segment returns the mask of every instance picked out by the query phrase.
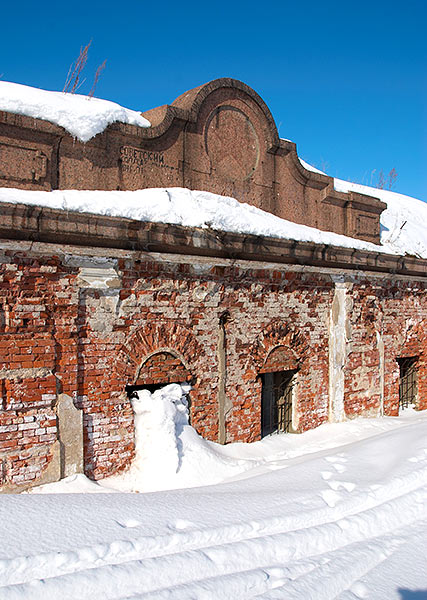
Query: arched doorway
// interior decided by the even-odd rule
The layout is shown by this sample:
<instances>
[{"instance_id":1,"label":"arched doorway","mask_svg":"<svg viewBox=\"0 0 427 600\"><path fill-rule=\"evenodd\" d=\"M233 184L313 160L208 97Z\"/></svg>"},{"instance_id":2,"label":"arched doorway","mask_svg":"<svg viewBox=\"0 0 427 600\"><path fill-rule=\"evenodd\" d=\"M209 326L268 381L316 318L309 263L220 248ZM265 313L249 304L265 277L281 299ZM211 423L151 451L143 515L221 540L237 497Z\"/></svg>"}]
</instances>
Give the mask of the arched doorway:
<instances>
[{"instance_id":1,"label":"arched doorway","mask_svg":"<svg viewBox=\"0 0 427 600\"><path fill-rule=\"evenodd\" d=\"M294 389L297 382L298 362L294 352L285 346L277 346L270 351L260 370L262 385L261 408L261 438L276 432L288 433L294 431L293 422L294 402L295 398Z\"/></svg>"}]
</instances>

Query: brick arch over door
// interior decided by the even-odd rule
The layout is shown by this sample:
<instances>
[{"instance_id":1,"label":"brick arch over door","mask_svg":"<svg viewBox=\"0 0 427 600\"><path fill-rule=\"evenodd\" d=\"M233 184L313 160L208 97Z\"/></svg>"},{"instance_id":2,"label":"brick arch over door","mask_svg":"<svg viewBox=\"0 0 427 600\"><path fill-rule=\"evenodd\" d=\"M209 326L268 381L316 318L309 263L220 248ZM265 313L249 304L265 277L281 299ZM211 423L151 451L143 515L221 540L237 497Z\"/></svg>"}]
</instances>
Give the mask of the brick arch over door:
<instances>
[{"instance_id":1,"label":"brick arch over door","mask_svg":"<svg viewBox=\"0 0 427 600\"><path fill-rule=\"evenodd\" d=\"M384 385L384 412L388 415L397 415L399 411L399 386L400 372L397 358L418 357L417 366L418 400L416 408L420 410L427 409L427 318L420 322L410 326L403 336L403 338L397 348L397 353L386 357Z\"/></svg>"},{"instance_id":2,"label":"brick arch over door","mask_svg":"<svg viewBox=\"0 0 427 600\"><path fill-rule=\"evenodd\" d=\"M144 364L155 355L161 353L166 353L178 359L186 371L191 372L195 370L195 365L203 355L203 350L191 331L178 323L166 321L161 322L157 321L152 323L148 323L130 336L121 347L116 362L116 372L123 381L131 385L135 384L139 378Z\"/></svg>"},{"instance_id":3,"label":"brick arch over door","mask_svg":"<svg viewBox=\"0 0 427 600\"><path fill-rule=\"evenodd\" d=\"M177 352L170 348L162 348L155 351L145 358L140 368L136 379L134 383L138 386L146 385L161 384L189 382L194 378L184 358Z\"/></svg>"},{"instance_id":4,"label":"brick arch over door","mask_svg":"<svg viewBox=\"0 0 427 600\"><path fill-rule=\"evenodd\" d=\"M253 372L255 377L260 373L265 372L274 365L284 370L293 369L297 367L304 372L308 367L306 359L309 353L310 344L307 338L302 332L292 325L286 322L276 320L271 322L262 332L252 346L251 353L251 364L248 370Z\"/></svg>"},{"instance_id":5,"label":"brick arch over door","mask_svg":"<svg viewBox=\"0 0 427 600\"><path fill-rule=\"evenodd\" d=\"M298 369L297 384L295 389L296 411L298 419L298 431L304 431L325 422L328 417L328 357L325 347L327 340L322 340L315 345L311 344L309 329L299 328L293 324L276 318L264 328L249 347L242 375L242 384L237 388L235 408L227 417L228 440L239 439L239 431L234 423L238 422L241 430L246 426L243 418L239 419L237 411L242 409L252 423L252 427L247 427L246 439L259 439L261 432L261 407L262 383L260 375L265 372L284 371Z\"/></svg>"}]
</instances>

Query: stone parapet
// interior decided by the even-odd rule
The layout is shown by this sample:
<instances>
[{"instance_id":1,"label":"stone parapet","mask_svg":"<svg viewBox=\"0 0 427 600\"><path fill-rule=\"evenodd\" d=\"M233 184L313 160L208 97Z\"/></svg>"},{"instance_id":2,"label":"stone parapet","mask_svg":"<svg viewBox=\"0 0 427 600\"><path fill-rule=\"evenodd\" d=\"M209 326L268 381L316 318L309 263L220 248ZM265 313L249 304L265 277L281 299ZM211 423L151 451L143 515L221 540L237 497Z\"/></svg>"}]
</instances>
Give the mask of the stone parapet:
<instances>
[{"instance_id":1,"label":"stone parapet","mask_svg":"<svg viewBox=\"0 0 427 600\"><path fill-rule=\"evenodd\" d=\"M132 190L156 187L183 187L195 190L202 190L236 198L291 221L378 243L380 231L379 218L386 205L378 199L354 193L335 192L333 178L305 169L298 157L295 143L279 138L274 120L267 106L257 93L242 82L222 77L183 94L170 105L156 108L143 114L153 125L147 128L115 122L85 144L77 141L62 128L48 122L0 111L0 186L37 190L68 189L107 190Z\"/></svg>"}]
</instances>

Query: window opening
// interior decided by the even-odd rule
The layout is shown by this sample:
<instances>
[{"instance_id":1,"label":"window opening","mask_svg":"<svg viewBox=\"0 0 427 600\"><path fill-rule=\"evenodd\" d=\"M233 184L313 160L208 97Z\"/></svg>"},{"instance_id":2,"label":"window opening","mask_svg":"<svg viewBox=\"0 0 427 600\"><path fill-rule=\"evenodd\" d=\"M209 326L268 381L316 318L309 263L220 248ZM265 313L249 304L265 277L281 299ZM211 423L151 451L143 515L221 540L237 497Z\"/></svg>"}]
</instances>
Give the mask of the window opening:
<instances>
[{"instance_id":1,"label":"window opening","mask_svg":"<svg viewBox=\"0 0 427 600\"><path fill-rule=\"evenodd\" d=\"M417 396L417 363L418 357L407 357L403 358L398 358L397 361L399 365L400 372L399 391L399 408L403 409L415 404Z\"/></svg>"},{"instance_id":2,"label":"window opening","mask_svg":"<svg viewBox=\"0 0 427 600\"><path fill-rule=\"evenodd\" d=\"M275 432L289 432L292 428L292 400L295 377L296 370L285 371L262 374L262 412L261 435L264 437Z\"/></svg>"}]
</instances>

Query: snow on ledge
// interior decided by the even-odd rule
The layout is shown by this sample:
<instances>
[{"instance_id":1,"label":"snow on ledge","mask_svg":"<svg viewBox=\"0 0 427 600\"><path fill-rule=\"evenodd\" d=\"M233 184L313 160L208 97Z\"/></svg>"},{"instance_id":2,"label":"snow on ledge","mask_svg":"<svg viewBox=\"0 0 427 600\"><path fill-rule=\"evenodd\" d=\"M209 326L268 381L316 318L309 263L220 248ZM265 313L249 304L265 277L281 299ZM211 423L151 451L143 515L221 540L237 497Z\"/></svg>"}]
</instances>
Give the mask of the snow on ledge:
<instances>
[{"instance_id":1,"label":"snow on ledge","mask_svg":"<svg viewBox=\"0 0 427 600\"><path fill-rule=\"evenodd\" d=\"M183 188L157 188L132 191L101 191L57 190L50 192L31 191L9 188L0 188L0 202L43 206L49 208L127 218L145 222L153 222L205 228L230 232L316 243L363 250L393 254L399 253L391 244L381 246L342 235L317 229L285 220L248 204L239 202L235 199L207 192L190 190Z\"/></svg>"},{"instance_id":2,"label":"snow on ledge","mask_svg":"<svg viewBox=\"0 0 427 600\"><path fill-rule=\"evenodd\" d=\"M48 121L64 128L73 136L82 142L86 142L106 128L110 123L117 122L131 124L146 128L151 124L138 112L123 107L113 102L83 95L44 90L10 82L0 81L0 110L40 119Z\"/></svg>"}]
</instances>

